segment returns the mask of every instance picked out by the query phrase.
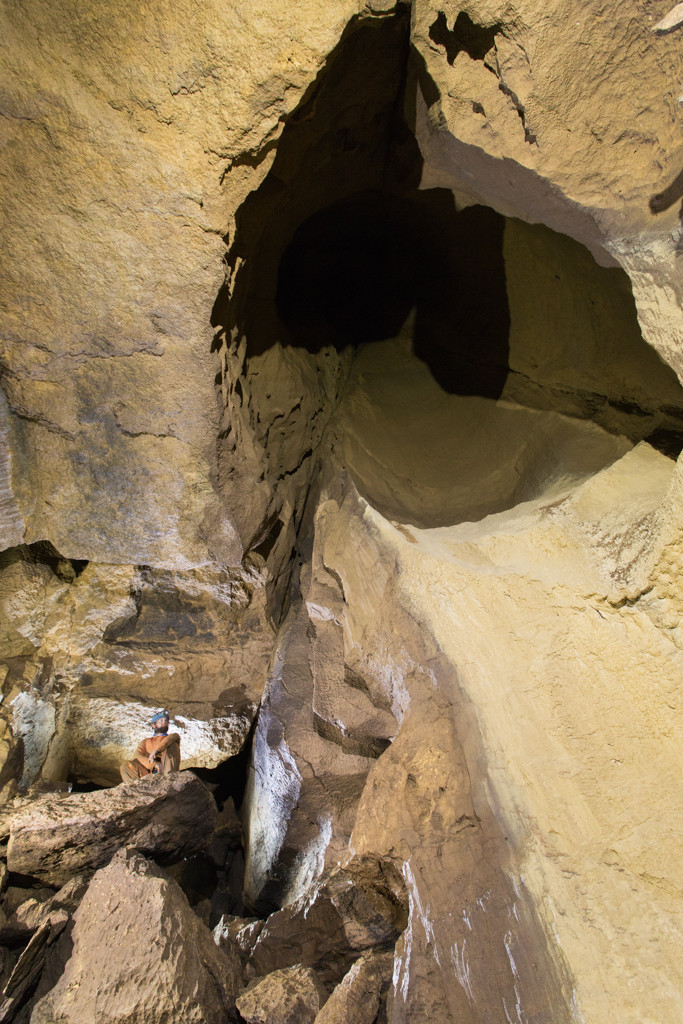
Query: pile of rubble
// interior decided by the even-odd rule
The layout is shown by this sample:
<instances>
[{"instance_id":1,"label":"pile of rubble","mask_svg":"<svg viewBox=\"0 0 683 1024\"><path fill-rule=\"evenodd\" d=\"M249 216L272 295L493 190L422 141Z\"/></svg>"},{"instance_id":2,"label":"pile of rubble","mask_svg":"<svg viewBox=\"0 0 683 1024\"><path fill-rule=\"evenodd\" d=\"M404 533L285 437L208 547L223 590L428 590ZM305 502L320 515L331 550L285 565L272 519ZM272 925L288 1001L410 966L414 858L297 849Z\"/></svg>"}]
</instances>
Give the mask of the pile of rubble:
<instances>
[{"instance_id":1,"label":"pile of rubble","mask_svg":"<svg viewBox=\"0 0 683 1024\"><path fill-rule=\"evenodd\" d=\"M263 919L223 914L211 931L210 907L199 902L194 909L182 888L183 865L203 852L217 865L231 853L230 831L209 790L192 772L184 771L89 793L45 795L20 799L1 825L0 1022L95 1024L105 1019L110 1022L209 1024L243 1021L254 1024L373 1024L378 1018L393 972L393 948L407 921L407 897L401 876L390 862L374 858L356 858L324 875L304 897Z\"/></svg>"}]
</instances>

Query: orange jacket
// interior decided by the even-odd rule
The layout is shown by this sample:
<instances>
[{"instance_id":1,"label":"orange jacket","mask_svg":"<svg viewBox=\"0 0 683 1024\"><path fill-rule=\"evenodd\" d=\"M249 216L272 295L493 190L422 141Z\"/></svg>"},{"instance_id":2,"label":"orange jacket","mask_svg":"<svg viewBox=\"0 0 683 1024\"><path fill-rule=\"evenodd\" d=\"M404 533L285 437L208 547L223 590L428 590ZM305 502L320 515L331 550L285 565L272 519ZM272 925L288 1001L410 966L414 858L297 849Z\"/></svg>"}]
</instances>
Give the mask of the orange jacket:
<instances>
[{"instance_id":1,"label":"orange jacket","mask_svg":"<svg viewBox=\"0 0 683 1024\"><path fill-rule=\"evenodd\" d=\"M153 754L160 754L174 743L180 744L180 735L176 733L172 733L165 736L161 734L146 738L142 740L137 749L133 758L149 769L149 757Z\"/></svg>"}]
</instances>

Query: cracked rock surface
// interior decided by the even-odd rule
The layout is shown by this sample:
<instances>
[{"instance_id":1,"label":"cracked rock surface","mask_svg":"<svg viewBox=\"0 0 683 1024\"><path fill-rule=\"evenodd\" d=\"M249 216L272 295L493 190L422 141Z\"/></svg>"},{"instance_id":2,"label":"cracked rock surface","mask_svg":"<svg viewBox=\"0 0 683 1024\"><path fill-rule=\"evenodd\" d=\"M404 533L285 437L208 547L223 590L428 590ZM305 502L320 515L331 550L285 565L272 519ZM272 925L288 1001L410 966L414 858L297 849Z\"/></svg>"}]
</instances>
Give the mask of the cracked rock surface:
<instances>
[{"instance_id":1,"label":"cracked rock surface","mask_svg":"<svg viewBox=\"0 0 683 1024\"><path fill-rule=\"evenodd\" d=\"M154 775L101 792L42 797L10 819L7 855L9 870L41 879L52 885L63 886L73 875L93 871L107 863L120 847L133 846L149 855L168 861L188 856L202 849L211 837L216 821L215 803L203 784L189 771L162 776Z\"/></svg>"}]
</instances>

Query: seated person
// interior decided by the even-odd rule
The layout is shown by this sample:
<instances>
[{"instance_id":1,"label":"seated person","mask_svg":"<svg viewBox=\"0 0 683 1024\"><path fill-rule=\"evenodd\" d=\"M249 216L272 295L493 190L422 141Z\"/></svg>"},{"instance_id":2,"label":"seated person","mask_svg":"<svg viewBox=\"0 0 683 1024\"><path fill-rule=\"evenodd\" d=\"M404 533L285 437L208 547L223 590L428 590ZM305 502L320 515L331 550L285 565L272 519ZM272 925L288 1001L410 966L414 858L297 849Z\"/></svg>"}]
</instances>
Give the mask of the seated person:
<instances>
[{"instance_id":1,"label":"seated person","mask_svg":"<svg viewBox=\"0 0 683 1024\"><path fill-rule=\"evenodd\" d=\"M151 720L154 735L141 741L132 760L122 764L120 769L122 780L125 782L144 777L152 773L165 774L178 770L180 763L180 736L176 733L168 734L169 722L169 712L165 709L156 713Z\"/></svg>"}]
</instances>

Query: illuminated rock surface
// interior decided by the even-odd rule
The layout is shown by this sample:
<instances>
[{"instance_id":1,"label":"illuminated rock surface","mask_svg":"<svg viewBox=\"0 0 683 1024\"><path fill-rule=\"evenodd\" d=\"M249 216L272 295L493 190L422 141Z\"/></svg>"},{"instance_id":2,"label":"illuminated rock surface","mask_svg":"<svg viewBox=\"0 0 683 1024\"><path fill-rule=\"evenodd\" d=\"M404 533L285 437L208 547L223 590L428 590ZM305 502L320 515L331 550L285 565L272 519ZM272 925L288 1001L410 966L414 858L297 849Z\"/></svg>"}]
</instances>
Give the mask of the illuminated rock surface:
<instances>
[{"instance_id":1,"label":"illuminated rock surface","mask_svg":"<svg viewBox=\"0 0 683 1024\"><path fill-rule=\"evenodd\" d=\"M358 863L384 864L406 889L409 909L383 938L348 946L317 1020L322 1024L367 1010L391 1024L674 1022L680 1013L681 734L675 715L682 671L683 447L680 84L683 79L678 8L659 2L616 14L598 3L473 0L465 5L361 3L101 5L31 1L3 10L1 347L0 438L0 797L5 835L13 813L39 799L81 801L101 795L62 791L112 785L159 707L170 708L184 761L204 777L220 807L239 806L244 852L207 833L197 861L177 870L192 904L180 916L209 922L228 962L247 964L225 991L207 979L205 1020L228 1020L243 984L301 963L316 969L339 924L313 918L314 894ZM127 968L69 942L39 925L26 958L43 976L11 1011L38 1022L67 1019L68 978L84 985L83 1020ZM165 1004L144 971L125 980L126 999L161 1023ZM174 888L129 853L102 870L141 887ZM2 901L2 928L29 899L29 878L14 875ZM3 986L20 960L17 946L0 947ZM276 944L312 949L307 959L278 960ZM82 903L72 935L90 935ZM297 910L313 900L309 932Z\"/></svg>"}]
</instances>

